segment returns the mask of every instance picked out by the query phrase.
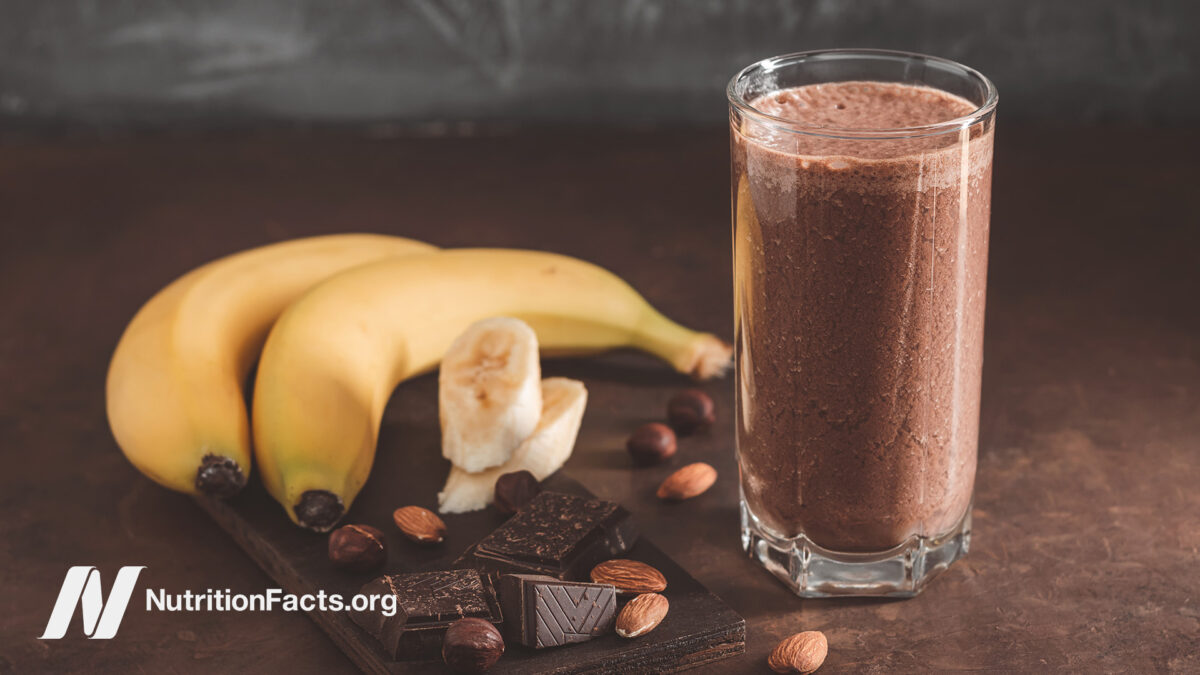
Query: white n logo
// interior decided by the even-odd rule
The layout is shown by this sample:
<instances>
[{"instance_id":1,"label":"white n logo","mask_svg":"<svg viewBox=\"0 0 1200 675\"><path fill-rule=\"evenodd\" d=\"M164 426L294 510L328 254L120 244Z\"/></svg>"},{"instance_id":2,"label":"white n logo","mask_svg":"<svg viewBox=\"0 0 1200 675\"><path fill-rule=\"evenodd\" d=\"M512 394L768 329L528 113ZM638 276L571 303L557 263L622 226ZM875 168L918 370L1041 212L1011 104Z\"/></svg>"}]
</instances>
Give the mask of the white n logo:
<instances>
[{"instance_id":1,"label":"white n logo","mask_svg":"<svg viewBox=\"0 0 1200 675\"><path fill-rule=\"evenodd\" d=\"M80 605L84 632L90 639L110 639L116 634L143 566L124 566L118 573L106 603L102 600L102 591L99 571L94 566L73 566L68 570L55 605L45 630L39 639L60 639L65 635L76 606Z\"/></svg>"}]
</instances>

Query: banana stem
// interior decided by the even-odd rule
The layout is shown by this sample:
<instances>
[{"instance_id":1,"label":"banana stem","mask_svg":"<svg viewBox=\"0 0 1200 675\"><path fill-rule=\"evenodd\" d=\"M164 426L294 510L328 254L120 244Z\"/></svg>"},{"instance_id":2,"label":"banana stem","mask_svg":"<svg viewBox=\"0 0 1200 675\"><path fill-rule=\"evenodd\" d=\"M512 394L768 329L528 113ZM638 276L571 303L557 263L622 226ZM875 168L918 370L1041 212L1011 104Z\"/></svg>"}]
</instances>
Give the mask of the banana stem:
<instances>
[{"instance_id":1,"label":"banana stem","mask_svg":"<svg viewBox=\"0 0 1200 675\"><path fill-rule=\"evenodd\" d=\"M631 345L655 355L671 364L675 369L700 380L721 377L731 365L732 350L731 346L712 334L694 331L674 322L656 310L650 308L638 329L632 334Z\"/></svg>"}]
</instances>

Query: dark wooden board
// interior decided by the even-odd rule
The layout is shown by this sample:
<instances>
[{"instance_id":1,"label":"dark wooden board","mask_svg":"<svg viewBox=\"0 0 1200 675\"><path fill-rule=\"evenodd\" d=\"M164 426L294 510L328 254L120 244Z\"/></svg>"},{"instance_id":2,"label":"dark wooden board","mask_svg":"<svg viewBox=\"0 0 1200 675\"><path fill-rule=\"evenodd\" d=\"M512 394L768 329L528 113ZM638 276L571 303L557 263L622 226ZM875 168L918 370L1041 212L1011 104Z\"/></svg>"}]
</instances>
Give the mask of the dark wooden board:
<instances>
[{"instance_id":1,"label":"dark wooden board","mask_svg":"<svg viewBox=\"0 0 1200 675\"><path fill-rule=\"evenodd\" d=\"M667 618L654 632L635 640L626 640L611 634L583 644L548 650L533 650L511 644L491 673L665 673L676 672L745 652L745 627L743 619L643 536L629 556L658 568L669 580L665 594L672 604ZM405 539L390 520L393 509L412 503L432 507L448 465L430 448L381 451L369 482L343 522L373 525L386 533L389 559L383 571L393 573L446 567L466 548L505 521L494 509L443 517L448 527L447 541L435 547L420 546ZM229 502L201 498L196 500L283 589L293 594L338 593L347 599L379 573L354 574L334 569L326 555L327 537L302 530L292 523L256 480L245 492ZM315 610L308 614L363 671L382 674L444 672L441 662L399 662L390 660L375 639L352 622L347 613ZM544 482L547 489L590 496L582 485L559 472ZM422 453L419 461L413 461L410 451Z\"/></svg>"}]
</instances>

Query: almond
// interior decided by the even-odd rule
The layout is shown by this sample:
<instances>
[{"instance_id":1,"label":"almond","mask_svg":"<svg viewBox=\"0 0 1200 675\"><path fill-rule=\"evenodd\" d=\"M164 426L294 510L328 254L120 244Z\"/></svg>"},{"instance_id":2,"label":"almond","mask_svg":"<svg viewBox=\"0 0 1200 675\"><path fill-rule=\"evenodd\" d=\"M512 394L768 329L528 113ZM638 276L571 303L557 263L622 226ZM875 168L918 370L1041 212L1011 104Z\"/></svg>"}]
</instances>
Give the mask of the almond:
<instances>
[{"instance_id":1,"label":"almond","mask_svg":"<svg viewBox=\"0 0 1200 675\"><path fill-rule=\"evenodd\" d=\"M717 477L717 471L707 463L693 463L682 468L669 476L658 488L657 496L662 499L674 501L689 499L705 492L713 485Z\"/></svg>"},{"instance_id":2,"label":"almond","mask_svg":"<svg viewBox=\"0 0 1200 675\"><path fill-rule=\"evenodd\" d=\"M444 540L446 533L446 527L443 521L435 514L429 510L418 506L407 506L394 510L393 519L396 525L409 539L421 543L438 543Z\"/></svg>"},{"instance_id":3,"label":"almond","mask_svg":"<svg viewBox=\"0 0 1200 675\"><path fill-rule=\"evenodd\" d=\"M618 616L615 623L615 631L622 638L634 638L646 634L658 626L668 613L669 603L665 597L656 593L647 593L639 595L626 604Z\"/></svg>"},{"instance_id":4,"label":"almond","mask_svg":"<svg viewBox=\"0 0 1200 675\"><path fill-rule=\"evenodd\" d=\"M826 636L820 631L805 631L793 635L780 642L771 653L768 660L768 666L777 673L796 673L805 674L814 672L821 666L827 655L828 647Z\"/></svg>"},{"instance_id":5,"label":"almond","mask_svg":"<svg viewBox=\"0 0 1200 675\"><path fill-rule=\"evenodd\" d=\"M656 569L642 562L625 559L615 559L601 563L592 569L590 576L593 583L611 585L615 587L618 593L653 593L665 590L667 586L666 578Z\"/></svg>"}]
</instances>

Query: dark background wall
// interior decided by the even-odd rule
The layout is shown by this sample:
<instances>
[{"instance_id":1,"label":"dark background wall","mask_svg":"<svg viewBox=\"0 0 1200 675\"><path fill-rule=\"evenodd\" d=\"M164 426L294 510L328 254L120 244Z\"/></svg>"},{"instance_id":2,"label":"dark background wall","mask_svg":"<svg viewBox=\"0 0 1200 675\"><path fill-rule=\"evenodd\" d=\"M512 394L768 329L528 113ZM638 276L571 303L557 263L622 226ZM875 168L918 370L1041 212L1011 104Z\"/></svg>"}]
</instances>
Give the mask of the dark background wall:
<instances>
[{"instance_id":1,"label":"dark background wall","mask_svg":"<svg viewBox=\"0 0 1200 675\"><path fill-rule=\"evenodd\" d=\"M840 46L899 48L947 56L981 69L999 84L1005 118L1182 123L1200 118L1200 3L1184 0L694 0L3 0L0 4L0 128L75 125L92 127L261 122L352 123L488 120L630 123L719 122L725 114L723 86L739 66L781 52Z\"/></svg>"}]
</instances>

